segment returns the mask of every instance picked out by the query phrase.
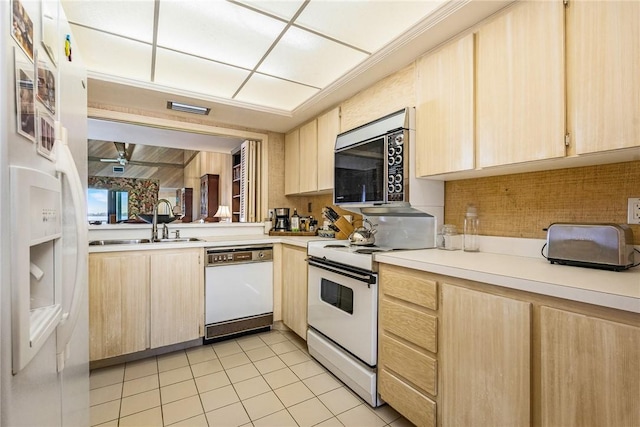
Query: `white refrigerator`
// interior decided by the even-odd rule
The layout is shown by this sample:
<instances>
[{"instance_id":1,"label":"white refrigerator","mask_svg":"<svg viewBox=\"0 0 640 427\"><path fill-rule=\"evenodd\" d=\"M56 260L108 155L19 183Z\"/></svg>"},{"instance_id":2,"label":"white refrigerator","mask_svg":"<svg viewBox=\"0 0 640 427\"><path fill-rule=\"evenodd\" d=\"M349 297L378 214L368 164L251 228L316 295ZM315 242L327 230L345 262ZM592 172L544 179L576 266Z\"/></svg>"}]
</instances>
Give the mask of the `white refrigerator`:
<instances>
[{"instance_id":1,"label":"white refrigerator","mask_svg":"<svg viewBox=\"0 0 640 427\"><path fill-rule=\"evenodd\" d=\"M79 53L73 49L74 39L58 0L24 1L0 1L0 53L3 62L0 71L0 292L0 426L89 426L89 363L86 194L87 172L87 77Z\"/></svg>"}]
</instances>

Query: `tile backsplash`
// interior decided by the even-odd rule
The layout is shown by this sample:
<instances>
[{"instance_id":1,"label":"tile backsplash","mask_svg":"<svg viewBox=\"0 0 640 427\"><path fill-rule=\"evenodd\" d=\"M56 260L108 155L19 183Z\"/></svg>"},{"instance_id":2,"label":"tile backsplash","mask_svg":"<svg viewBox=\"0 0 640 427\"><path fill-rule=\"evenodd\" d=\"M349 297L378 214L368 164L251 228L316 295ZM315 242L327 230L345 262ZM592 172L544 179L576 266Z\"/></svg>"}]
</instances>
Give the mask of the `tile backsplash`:
<instances>
[{"instance_id":1,"label":"tile backsplash","mask_svg":"<svg viewBox=\"0 0 640 427\"><path fill-rule=\"evenodd\" d=\"M588 223L605 222L622 224L627 222L627 198L640 196L640 160L621 163L508 175L445 182L445 222L462 227L467 204L477 205L480 221L480 234L509 237L546 238L546 233L543 229L555 222L573 222ZM640 245L640 226L633 224L634 244Z\"/></svg>"}]
</instances>

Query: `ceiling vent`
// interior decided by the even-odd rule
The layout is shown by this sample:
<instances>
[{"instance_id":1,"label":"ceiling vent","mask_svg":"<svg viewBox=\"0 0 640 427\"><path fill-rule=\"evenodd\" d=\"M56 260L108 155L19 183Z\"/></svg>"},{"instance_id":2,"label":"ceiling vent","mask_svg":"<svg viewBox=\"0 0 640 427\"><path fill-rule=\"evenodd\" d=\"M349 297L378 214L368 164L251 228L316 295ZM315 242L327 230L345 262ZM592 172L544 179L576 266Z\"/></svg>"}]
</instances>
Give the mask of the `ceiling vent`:
<instances>
[{"instance_id":1,"label":"ceiling vent","mask_svg":"<svg viewBox=\"0 0 640 427\"><path fill-rule=\"evenodd\" d=\"M123 166L113 166L113 173L124 173L125 167Z\"/></svg>"},{"instance_id":2,"label":"ceiling vent","mask_svg":"<svg viewBox=\"0 0 640 427\"><path fill-rule=\"evenodd\" d=\"M210 108L203 107L186 104L174 102L175 101L167 101L167 108L172 110L177 111L195 114L202 115L208 115L210 111Z\"/></svg>"}]
</instances>

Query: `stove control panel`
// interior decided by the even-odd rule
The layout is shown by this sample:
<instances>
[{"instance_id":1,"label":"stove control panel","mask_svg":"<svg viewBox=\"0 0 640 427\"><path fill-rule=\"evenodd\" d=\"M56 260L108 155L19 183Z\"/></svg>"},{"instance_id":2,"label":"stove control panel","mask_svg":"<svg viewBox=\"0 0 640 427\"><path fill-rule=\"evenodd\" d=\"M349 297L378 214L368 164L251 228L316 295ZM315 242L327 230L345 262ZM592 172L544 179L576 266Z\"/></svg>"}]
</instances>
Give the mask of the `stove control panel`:
<instances>
[{"instance_id":1,"label":"stove control panel","mask_svg":"<svg viewBox=\"0 0 640 427\"><path fill-rule=\"evenodd\" d=\"M404 143L405 139L403 129L396 132L390 133L387 137L387 148L388 152L387 161L387 202L393 202L404 201L404 188L406 149Z\"/></svg>"}]
</instances>

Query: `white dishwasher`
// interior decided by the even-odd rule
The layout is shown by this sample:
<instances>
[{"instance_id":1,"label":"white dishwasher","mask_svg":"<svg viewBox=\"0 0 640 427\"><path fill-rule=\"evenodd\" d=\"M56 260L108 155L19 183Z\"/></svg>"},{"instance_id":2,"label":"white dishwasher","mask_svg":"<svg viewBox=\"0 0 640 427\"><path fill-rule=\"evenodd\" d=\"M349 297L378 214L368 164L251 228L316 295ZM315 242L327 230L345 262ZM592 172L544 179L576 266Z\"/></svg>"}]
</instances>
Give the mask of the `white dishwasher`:
<instances>
[{"instance_id":1,"label":"white dishwasher","mask_svg":"<svg viewBox=\"0 0 640 427\"><path fill-rule=\"evenodd\" d=\"M207 250L207 265L205 269L205 340L221 337L251 330L267 328L271 326L273 322L273 245L258 245L256 246L242 246L211 248Z\"/></svg>"}]
</instances>

